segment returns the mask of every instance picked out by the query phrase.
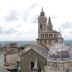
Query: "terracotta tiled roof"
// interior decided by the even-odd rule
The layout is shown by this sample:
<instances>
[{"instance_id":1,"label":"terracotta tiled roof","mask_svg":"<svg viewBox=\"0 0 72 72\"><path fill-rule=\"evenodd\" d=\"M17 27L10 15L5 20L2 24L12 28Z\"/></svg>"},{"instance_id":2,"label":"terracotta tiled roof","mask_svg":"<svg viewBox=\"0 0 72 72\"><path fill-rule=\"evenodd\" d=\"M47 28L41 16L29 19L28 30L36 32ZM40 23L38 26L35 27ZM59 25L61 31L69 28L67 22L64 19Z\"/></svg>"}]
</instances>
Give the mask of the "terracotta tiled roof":
<instances>
[{"instance_id":1,"label":"terracotta tiled roof","mask_svg":"<svg viewBox=\"0 0 72 72\"><path fill-rule=\"evenodd\" d=\"M48 48L42 45L36 44L30 44L29 46L28 44L24 50L21 55L22 55L32 49L33 50L37 52L39 54L45 58L47 58L48 54Z\"/></svg>"},{"instance_id":2,"label":"terracotta tiled roof","mask_svg":"<svg viewBox=\"0 0 72 72\"><path fill-rule=\"evenodd\" d=\"M35 48L46 48L46 46L38 44L29 44L27 45L26 46L26 47Z\"/></svg>"}]
</instances>

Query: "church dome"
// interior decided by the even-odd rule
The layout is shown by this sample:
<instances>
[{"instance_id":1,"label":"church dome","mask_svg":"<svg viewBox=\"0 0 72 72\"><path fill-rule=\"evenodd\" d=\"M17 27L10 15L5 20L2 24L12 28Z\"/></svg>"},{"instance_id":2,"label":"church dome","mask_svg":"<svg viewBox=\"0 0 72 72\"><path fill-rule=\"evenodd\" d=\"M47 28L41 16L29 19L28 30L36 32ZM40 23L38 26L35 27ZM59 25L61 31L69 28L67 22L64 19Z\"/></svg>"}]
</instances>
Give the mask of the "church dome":
<instances>
[{"instance_id":1,"label":"church dome","mask_svg":"<svg viewBox=\"0 0 72 72\"><path fill-rule=\"evenodd\" d=\"M48 55L49 58L59 59L63 59L70 58L69 50L70 48L69 47L64 45L65 44L55 44L55 46L49 50Z\"/></svg>"}]
</instances>

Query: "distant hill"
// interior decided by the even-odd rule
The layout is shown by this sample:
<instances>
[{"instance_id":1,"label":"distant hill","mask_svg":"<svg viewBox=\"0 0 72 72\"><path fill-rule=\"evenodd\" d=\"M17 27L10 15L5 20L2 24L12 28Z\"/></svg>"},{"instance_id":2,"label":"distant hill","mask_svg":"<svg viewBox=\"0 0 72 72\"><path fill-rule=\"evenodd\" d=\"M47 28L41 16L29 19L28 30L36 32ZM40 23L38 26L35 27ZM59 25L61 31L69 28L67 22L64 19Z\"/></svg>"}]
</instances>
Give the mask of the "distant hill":
<instances>
[{"instance_id":1,"label":"distant hill","mask_svg":"<svg viewBox=\"0 0 72 72\"><path fill-rule=\"evenodd\" d=\"M11 43L17 43L18 46L23 46L27 44L35 44L37 42L35 41L0 41L0 46L4 46ZM72 46L72 40L64 40L64 44L70 46Z\"/></svg>"},{"instance_id":2,"label":"distant hill","mask_svg":"<svg viewBox=\"0 0 72 72\"><path fill-rule=\"evenodd\" d=\"M18 47L19 46L23 46L27 44L35 44L37 42L35 41L0 41L0 46L2 46L2 47L11 43L16 43Z\"/></svg>"},{"instance_id":3,"label":"distant hill","mask_svg":"<svg viewBox=\"0 0 72 72\"><path fill-rule=\"evenodd\" d=\"M72 46L72 40L64 40L65 45Z\"/></svg>"}]
</instances>

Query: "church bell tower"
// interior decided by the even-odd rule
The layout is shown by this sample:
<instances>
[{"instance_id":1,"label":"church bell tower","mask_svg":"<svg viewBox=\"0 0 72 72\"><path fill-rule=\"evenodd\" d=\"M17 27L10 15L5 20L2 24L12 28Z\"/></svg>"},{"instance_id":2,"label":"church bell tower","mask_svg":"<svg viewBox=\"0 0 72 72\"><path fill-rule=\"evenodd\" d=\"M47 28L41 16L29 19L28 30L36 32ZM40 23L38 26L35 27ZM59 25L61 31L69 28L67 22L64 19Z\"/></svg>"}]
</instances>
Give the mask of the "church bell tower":
<instances>
[{"instance_id":1,"label":"church bell tower","mask_svg":"<svg viewBox=\"0 0 72 72\"><path fill-rule=\"evenodd\" d=\"M41 13L40 11L40 16L38 18L38 36L40 39L40 32L46 29L46 25L47 19L43 10L43 7Z\"/></svg>"},{"instance_id":2,"label":"church bell tower","mask_svg":"<svg viewBox=\"0 0 72 72\"><path fill-rule=\"evenodd\" d=\"M61 37L59 37L59 35L60 33L55 30L53 30L53 27L50 16L47 20L47 16L46 18L44 11L43 12L43 7L42 9L39 16L38 17L38 36L37 43L48 47L50 48L56 44L54 43L58 43L58 42L62 43L63 42L63 38Z\"/></svg>"}]
</instances>

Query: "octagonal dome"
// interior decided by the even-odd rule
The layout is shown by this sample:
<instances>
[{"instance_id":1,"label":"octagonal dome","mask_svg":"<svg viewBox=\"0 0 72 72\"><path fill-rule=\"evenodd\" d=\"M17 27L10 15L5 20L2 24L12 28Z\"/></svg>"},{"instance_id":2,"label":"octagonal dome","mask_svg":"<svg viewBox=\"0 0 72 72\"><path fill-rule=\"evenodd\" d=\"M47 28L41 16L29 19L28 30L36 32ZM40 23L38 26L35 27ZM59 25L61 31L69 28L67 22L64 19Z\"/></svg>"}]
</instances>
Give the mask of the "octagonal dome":
<instances>
[{"instance_id":1,"label":"octagonal dome","mask_svg":"<svg viewBox=\"0 0 72 72\"><path fill-rule=\"evenodd\" d=\"M55 46L49 50L48 55L49 58L61 58L61 59L65 58L69 58L70 56L69 51L69 47L64 45L65 44L61 44L57 43L59 44L55 44Z\"/></svg>"}]
</instances>

